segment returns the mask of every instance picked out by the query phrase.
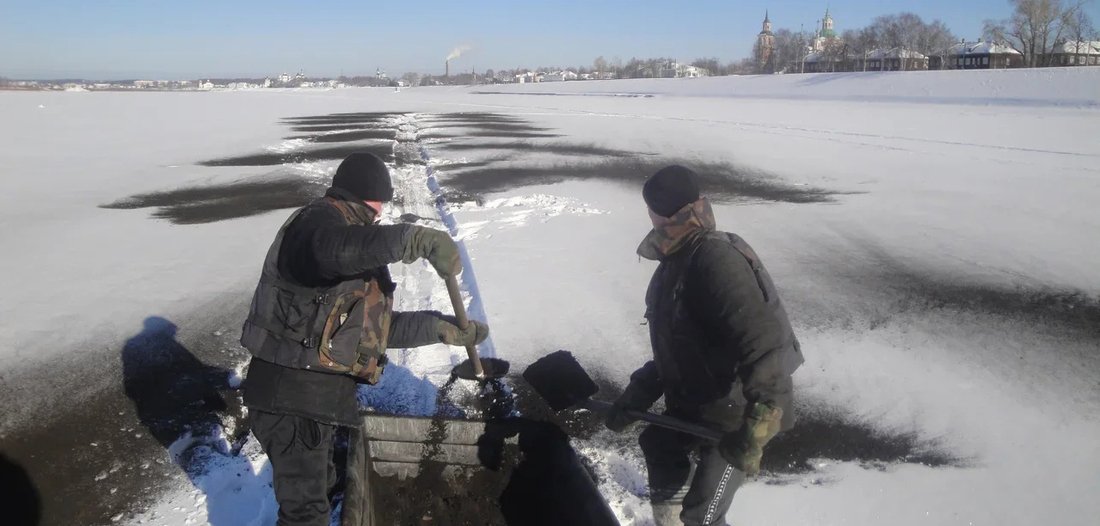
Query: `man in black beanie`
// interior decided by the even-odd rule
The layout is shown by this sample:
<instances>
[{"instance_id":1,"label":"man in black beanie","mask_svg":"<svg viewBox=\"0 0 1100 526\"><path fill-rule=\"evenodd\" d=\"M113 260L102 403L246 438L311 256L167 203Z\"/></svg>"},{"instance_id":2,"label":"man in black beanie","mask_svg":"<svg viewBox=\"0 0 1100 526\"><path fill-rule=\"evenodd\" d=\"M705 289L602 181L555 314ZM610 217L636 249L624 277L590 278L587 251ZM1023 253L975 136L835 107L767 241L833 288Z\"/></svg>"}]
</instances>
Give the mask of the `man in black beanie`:
<instances>
[{"instance_id":1,"label":"man in black beanie","mask_svg":"<svg viewBox=\"0 0 1100 526\"><path fill-rule=\"evenodd\" d=\"M804 359L772 280L753 249L737 235L717 231L711 205L700 193L696 175L683 166L668 166L647 179L643 192L653 227L638 249L639 256L660 262L645 295L653 358L632 374L627 387L604 418L608 428L618 433L635 421L626 412L647 410L663 395L668 415L725 432L721 444L709 443L698 437L654 426L647 427L638 438L647 466L652 507L656 525L723 525L734 493L746 476L758 473L764 445L779 432L793 426L791 375Z\"/></svg>"},{"instance_id":2,"label":"man in black beanie","mask_svg":"<svg viewBox=\"0 0 1100 526\"><path fill-rule=\"evenodd\" d=\"M240 341L253 355L243 387L252 431L271 461L275 497L279 504L279 526L330 524L329 492L335 482L333 443L336 426L358 426L357 383L376 384L382 376L386 348L406 348L438 343L461 346L479 343L488 336L488 326L472 320L467 330L460 330L455 319L435 311L392 312L395 285L386 265L425 258L442 278L459 274L462 269L456 244L447 232L409 224L379 225L384 203L391 201L394 193L386 163L370 153L351 154L340 165L325 196L294 212L279 230L267 254Z\"/></svg>"}]
</instances>

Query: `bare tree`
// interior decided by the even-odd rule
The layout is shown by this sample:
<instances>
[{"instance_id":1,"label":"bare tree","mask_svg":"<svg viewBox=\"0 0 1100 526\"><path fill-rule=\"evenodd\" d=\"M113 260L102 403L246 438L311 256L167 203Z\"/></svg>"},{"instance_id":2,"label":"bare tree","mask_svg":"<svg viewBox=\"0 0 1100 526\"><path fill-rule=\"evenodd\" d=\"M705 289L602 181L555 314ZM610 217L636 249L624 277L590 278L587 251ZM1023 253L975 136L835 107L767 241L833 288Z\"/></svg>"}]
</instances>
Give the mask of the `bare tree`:
<instances>
[{"instance_id":1,"label":"bare tree","mask_svg":"<svg viewBox=\"0 0 1100 526\"><path fill-rule=\"evenodd\" d=\"M940 20L936 20L923 26L918 37L918 41L916 50L926 55L930 56L943 53L957 41L956 35Z\"/></svg>"},{"instance_id":2,"label":"bare tree","mask_svg":"<svg viewBox=\"0 0 1100 526\"><path fill-rule=\"evenodd\" d=\"M938 57L940 65L946 63L948 54L951 47L958 41L958 37L940 20L934 20L932 23L924 25L919 36L916 50L928 57Z\"/></svg>"},{"instance_id":3,"label":"bare tree","mask_svg":"<svg viewBox=\"0 0 1100 526\"><path fill-rule=\"evenodd\" d=\"M829 72L834 72L840 70L847 61L848 47L843 40L835 38L827 39L820 56L827 65Z\"/></svg>"},{"instance_id":4,"label":"bare tree","mask_svg":"<svg viewBox=\"0 0 1100 526\"><path fill-rule=\"evenodd\" d=\"M802 36L787 29L780 29L774 32L775 36L775 41L774 60L776 71L792 71L796 72L800 71L799 65L806 54L807 47L807 43Z\"/></svg>"},{"instance_id":5,"label":"bare tree","mask_svg":"<svg viewBox=\"0 0 1100 526\"><path fill-rule=\"evenodd\" d=\"M1090 17L1084 7L1085 2L1081 2L1066 11L1063 21L1065 37L1073 41L1076 46L1080 46L1082 42L1088 42L1093 40L1096 36L1096 30Z\"/></svg>"},{"instance_id":6,"label":"bare tree","mask_svg":"<svg viewBox=\"0 0 1100 526\"><path fill-rule=\"evenodd\" d=\"M748 75L757 73L757 63L755 58L745 58L739 61L731 62L725 66L725 71L731 75Z\"/></svg>"},{"instance_id":7,"label":"bare tree","mask_svg":"<svg viewBox=\"0 0 1100 526\"><path fill-rule=\"evenodd\" d=\"M1065 0L1008 0L1013 9L1011 18L1000 21L986 21L983 33L995 40L1006 43L1025 55L1025 64L1029 67L1047 66L1047 58L1054 45L1062 40L1063 32L1066 28L1067 19L1079 8L1081 4L1066 6Z\"/></svg>"},{"instance_id":8,"label":"bare tree","mask_svg":"<svg viewBox=\"0 0 1100 526\"><path fill-rule=\"evenodd\" d=\"M756 61L756 65L754 69L754 73L767 74L775 72L775 58L774 39L773 42L773 49L767 51L761 47L761 42L759 40L753 45L752 58Z\"/></svg>"},{"instance_id":9,"label":"bare tree","mask_svg":"<svg viewBox=\"0 0 1100 526\"><path fill-rule=\"evenodd\" d=\"M848 30L843 33L841 38L848 48L848 54L861 57L860 69L866 71L867 67L868 57L870 53L881 46L881 39L878 29L874 26L869 26L858 30L854 29Z\"/></svg>"},{"instance_id":10,"label":"bare tree","mask_svg":"<svg viewBox=\"0 0 1100 526\"><path fill-rule=\"evenodd\" d=\"M598 56L593 62L593 69L598 77L608 71L609 64L607 60L602 56Z\"/></svg>"},{"instance_id":11,"label":"bare tree","mask_svg":"<svg viewBox=\"0 0 1100 526\"><path fill-rule=\"evenodd\" d=\"M909 52L918 51L923 34L928 33L927 26L918 14L906 12L901 14L879 16L872 22L871 27L879 37L880 44L886 47L898 49L901 57L907 56ZM903 57L900 61L900 68L903 70L907 69L908 63Z\"/></svg>"}]
</instances>

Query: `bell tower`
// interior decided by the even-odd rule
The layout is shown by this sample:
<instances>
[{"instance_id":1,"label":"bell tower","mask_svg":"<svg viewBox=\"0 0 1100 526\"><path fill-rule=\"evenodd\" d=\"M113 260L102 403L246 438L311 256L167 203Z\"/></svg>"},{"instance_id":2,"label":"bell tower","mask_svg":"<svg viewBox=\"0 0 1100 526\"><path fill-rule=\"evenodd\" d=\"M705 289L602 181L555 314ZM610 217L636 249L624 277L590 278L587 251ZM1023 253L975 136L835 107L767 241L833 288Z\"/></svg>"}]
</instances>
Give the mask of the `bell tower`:
<instances>
[{"instance_id":1,"label":"bell tower","mask_svg":"<svg viewBox=\"0 0 1100 526\"><path fill-rule=\"evenodd\" d=\"M776 68L774 63L775 39L769 14L766 10L765 18L762 25L762 30L758 35L756 44L754 46L754 56L756 63L758 73L774 73Z\"/></svg>"}]
</instances>

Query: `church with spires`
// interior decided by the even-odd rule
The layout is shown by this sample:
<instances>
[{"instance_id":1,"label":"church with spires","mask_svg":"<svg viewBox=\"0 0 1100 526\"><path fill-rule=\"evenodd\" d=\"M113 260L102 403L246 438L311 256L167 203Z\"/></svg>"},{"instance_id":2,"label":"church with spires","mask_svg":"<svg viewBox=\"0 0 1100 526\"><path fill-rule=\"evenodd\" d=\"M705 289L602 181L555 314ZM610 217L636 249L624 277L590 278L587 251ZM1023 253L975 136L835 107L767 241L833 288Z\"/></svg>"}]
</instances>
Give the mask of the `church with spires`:
<instances>
[{"instance_id":1,"label":"church with spires","mask_svg":"<svg viewBox=\"0 0 1100 526\"><path fill-rule=\"evenodd\" d=\"M757 73L773 73L776 71L775 56L775 37L772 31L772 25L767 10L764 18L762 30L758 35L754 48L754 56Z\"/></svg>"},{"instance_id":2,"label":"church with spires","mask_svg":"<svg viewBox=\"0 0 1100 526\"><path fill-rule=\"evenodd\" d=\"M828 45L839 38L834 28L834 21L831 16L829 8L827 8L824 17L821 22L821 27L817 29L816 33L811 45L811 51L818 52L825 50Z\"/></svg>"},{"instance_id":3,"label":"church with spires","mask_svg":"<svg viewBox=\"0 0 1100 526\"><path fill-rule=\"evenodd\" d=\"M781 63L780 53L773 30L769 12L766 11L761 30L758 34L753 49L753 64L756 73L768 74L780 71L808 72L823 71L836 71L843 57L836 57L840 41L830 9L827 7L823 17L811 36L804 40L805 46L798 55L796 63ZM789 60L794 58L787 54Z\"/></svg>"}]
</instances>

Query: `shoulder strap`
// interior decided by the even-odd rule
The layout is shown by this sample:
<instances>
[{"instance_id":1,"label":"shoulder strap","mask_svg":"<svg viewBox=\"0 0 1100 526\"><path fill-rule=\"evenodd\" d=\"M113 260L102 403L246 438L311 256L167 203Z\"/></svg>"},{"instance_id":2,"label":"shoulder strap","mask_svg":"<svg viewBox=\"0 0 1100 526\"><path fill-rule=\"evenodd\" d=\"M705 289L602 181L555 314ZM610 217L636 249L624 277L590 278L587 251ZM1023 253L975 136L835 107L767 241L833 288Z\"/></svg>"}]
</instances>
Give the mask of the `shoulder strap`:
<instances>
[{"instance_id":1,"label":"shoulder strap","mask_svg":"<svg viewBox=\"0 0 1100 526\"><path fill-rule=\"evenodd\" d=\"M322 199L338 211L339 211L348 226L354 223L354 215L348 206L346 202L332 197L327 196Z\"/></svg>"}]
</instances>

